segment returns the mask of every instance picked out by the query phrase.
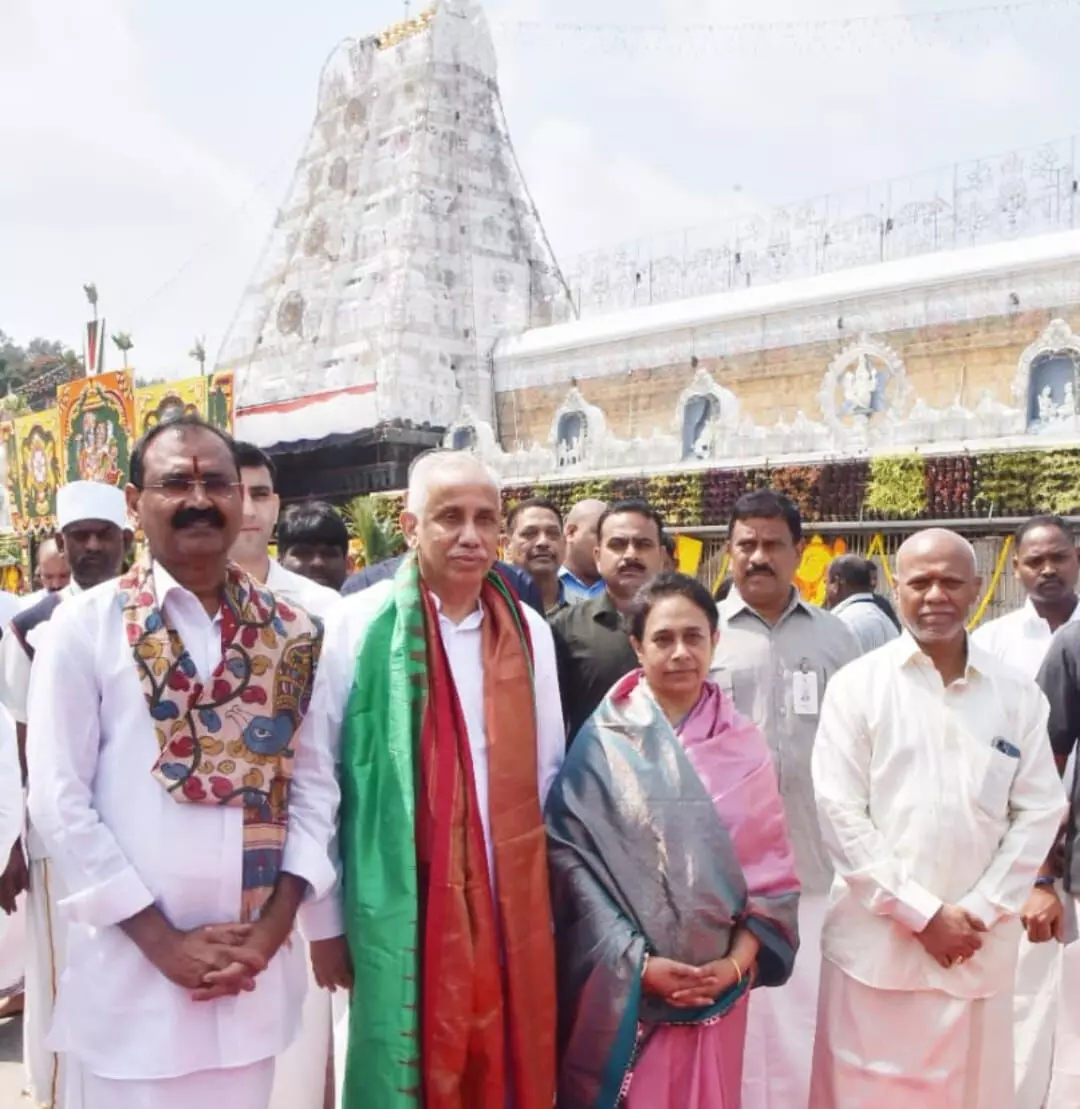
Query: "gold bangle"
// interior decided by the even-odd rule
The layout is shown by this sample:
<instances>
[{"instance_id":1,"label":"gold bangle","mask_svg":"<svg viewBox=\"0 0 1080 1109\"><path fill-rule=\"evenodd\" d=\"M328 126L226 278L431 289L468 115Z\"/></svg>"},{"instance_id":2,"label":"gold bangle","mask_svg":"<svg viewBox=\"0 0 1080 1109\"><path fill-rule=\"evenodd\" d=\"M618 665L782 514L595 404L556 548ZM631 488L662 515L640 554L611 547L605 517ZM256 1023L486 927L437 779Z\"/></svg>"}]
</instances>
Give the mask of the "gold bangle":
<instances>
[{"instance_id":1,"label":"gold bangle","mask_svg":"<svg viewBox=\"0 0 1080 1109\"><path fill-rule=\"evenodd\" d=\"M742 969L734 956L728 956L728 960L732 963L736 970L737 974L737 981L741 981L744 976Z\"/></svg>"}]
</instances>

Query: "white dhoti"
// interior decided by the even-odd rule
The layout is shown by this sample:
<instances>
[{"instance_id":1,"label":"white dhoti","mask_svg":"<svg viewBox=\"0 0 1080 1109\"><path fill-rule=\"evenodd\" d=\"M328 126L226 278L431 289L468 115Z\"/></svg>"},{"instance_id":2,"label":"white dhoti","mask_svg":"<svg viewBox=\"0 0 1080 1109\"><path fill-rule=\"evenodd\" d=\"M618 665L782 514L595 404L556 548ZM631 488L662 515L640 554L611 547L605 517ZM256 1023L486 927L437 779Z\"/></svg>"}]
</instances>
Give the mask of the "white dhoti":
<instances>
[{"instance_id":1,"label":"white dhoti","mask_svg":"<svg viewBox=\"0 0 1080 1109\"><path fill-rule=\"evenodd\" d=\"M85 1073L68 1076L69 1087L76 1086L75 1094L81 1098L81 1109L218 1109L267 1109L274 1075L274 1060L269 1059L244 1067L200 1072L173 1079L141 1080L115 1080Z\"/></svg>"},{"instance_id":2,"label":"white dhoti","mask_svg":"<svg viewBox=\"0 0 1080 1109\"><path fill-rule=\"evenodd\" d=\"M1025 935L1020 942L1013 1003L1016 1109L1044 1109L1050 1084L1059 1003L1062 945L1055 940L1038 944L1029 943ZM1080 1108L1080 1100L1070 1104Z\"/></svg>"},{"instance_id":3,"label":"white dhoti","mask_svg":"<svg viewBox=\"0 0 1080 1109\"><path fill-rule=\"evenodd\" d=\"M1009 990L984 1000L956 999L940 992L879 990L859 983L827 961L823 961L820 1011L814 1057L810 1102L813 1109L982 1109L1011 1109L1013 1105L1012 996Z\"/></svg>"},{"instance_id":4,"label":"white dhoti","mask_svg":"<svg viewBox=\"0 0 1080 1109\"><path fill-rule=\"evenodd\" d=\"M5 999L23 993L26 957L26 920L27 914L26 897L24 893L17 899L15 912L9 916L0 913L0 999Z\"/></svg>"},{"instance_id":5,"label":"white dhoti","mask_svg":"<svg viewBox=\"0 0 1080 1109\"><path fill-rule=\"evenodd\" d=\"M1055 996L1057 1007L1050 1088L1045 1109L1076 1109L1080 1104L1080 942L1075 942L1063 947L1060 968L1060 984Z\"/></svg>"},{"instance_id":6,"label":"white dhoti","mask_svg":"<svg viewBox=\"0 0 1080 1109\"><path fill-rule=\"evenodd\" d=\"M349 1038L349 994L346 990L337 989L332 996L334 1067L334 1079L336 1100L333 1105L344 1105L343 1091Z\"/></svg>"},{"instance_id":7,"label":"white dhoti","mask_svg":"<svg viewBox=\"0 0 1080 1109\"><path fill-rule=\"evenodd\" d=\"M821 968L820 943L828 896L803 895L799 905L800 945L791 978L783 987L754 990L750 999L743 1069L742 1109L807 1109L813 1056Z\"/></svg>"},{"instance_id":8,"label":"white dhoti","mask_svg":"<svg viewBox=\"0 0 1080 1109\"><path fill-rule=\"evenodd\" d=\"M69 1109L57 1096L64 1087L62 1069L72 1064L72 1060L48 1050L46 1041L52 1022L57 988L64 965L67 928L56 904L65 896L58 870L46 859L32 859L30 863L30 888L27 898L27 949L26 996L24 1022L24 1055L29 1086L36 1105L41 1109Z\"/></svg>"},{"instance_id":9,"label":"white dhoti","mask_svg":"<svg viewBox=\"0 0 1080 1109\"><path fill-rule=\"evenodd\" d=\"M303 1008L299 1033L288 1049L277 1059L270 1109L324 1109L328 1066L331 1048L331 994L317 985L314 979L307 943L294 933L293 942L302 946L308 975L308 985Z\"/></svg>"}]
</instances>

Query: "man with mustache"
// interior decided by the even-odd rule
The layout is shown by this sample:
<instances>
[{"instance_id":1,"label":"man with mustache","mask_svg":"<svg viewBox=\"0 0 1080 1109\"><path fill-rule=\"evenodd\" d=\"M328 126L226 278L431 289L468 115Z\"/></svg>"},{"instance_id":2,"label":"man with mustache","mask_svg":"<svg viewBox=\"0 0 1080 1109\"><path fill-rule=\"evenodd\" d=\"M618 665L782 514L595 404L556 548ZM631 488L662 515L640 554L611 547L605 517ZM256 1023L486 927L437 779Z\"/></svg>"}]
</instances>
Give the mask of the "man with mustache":
<instances>
[{"instance_id":1,"label":"man with mustache","mask_svg":"<svg viewBox=\"0 0 1080 1109\"><path fill-rule=\"evenodd\" d=\"M810 1102L814 1109L909 1109L1013 1109L1013 991L1021 912L1054 842L1067 807L1047 738L1047 703L1034 682L978 648L966 635L966 621L981 588L972 545L952 531L930 528L907 539L897 554L898 603L906 630L901 637L855 661L837 676L826 692L812 765L824 841L837 871L823 933L821 997Z\"/></svg>"},{"instance_id":2,"label":"man with mustache","mask_svg":"<svg viewBox=\"0 0 1080 1109\"><path fill-rule=\"evenodd\" d=\"M605 589L599 596L573 604L557 613L551 622L559 664L559 681L568 737L571 742L616 681L638 666L622 617L639 590L661 572L664 563L663 522L658 512L644 500L619 501L601 514L598 523L598 544L594 556Z\"/></svg>"},{"instance_id":3,"label":"man with mustache","mask_svg":"<svg viewBox=\"0 0 1080 1109\"><path fill-rule=\"evenodd\" d=\"M70 927L65 973L60 980L49 1046L74 1058L65 1104L90 1109L184 1109L214 1103L237 1109L267 1109L275 1063L297 1032L305 987L303 952L290 939L301 900L326 894L337 878L329 853L339 796L329 744L309 707L322 638L320 625L267 590L228 560L244 514L238 461L231 438L197 417L184 417L152 427L132 452L126 502L146 537L147 553L123 576L64 602L35 658L29 710L29 814L62 876L66 892L58 907Z\"/></svg>"},{"instance_id":4,"label":"man with mustache","mask_svg":"<svg viewBox=\"0 0 1080 1109\"><path fill-rule=\"evenodd\" d=\"M550 1109L554 1102L556 1033L554 954L542 806L565 752L553 644L545 619L518 600L494 566L503 519L497 481L478 459L464 452L438 451L420 457L412 466L401 526L410 550L394 577L345 600L328 621L325 666L332 710L331 730L338 734L344 803L339 837L344 889L311 910L326 910L320 937L310 916L306 922L320 982L354 991L342 1109Z\"/></svg>"},{"instance_id":5,"label":"man with mustache","mask_svg":"<svg viewBox=\"0 0 1080 1109\"><path fill-rule=\"evenodd\" d=\"M711 677L734 698L737 709L760 727L773 754L802 890L799 911L800 953L790 980L782 989L755 991L750 1003L743 1080L743 1109L807 1109L819 975L818 941L833 873L820 838L810 767L821 699L835 673L861 653L856 639L839 618L802 600L792 583L804 548L800 514L789 499L771 490L759 490L740 497L731 514L727 540L734 586L720 608L721 626Z\"/></svg>"},{"instance_id":6,"label":"man with mustache","mask_svg":"<svg viewBox=\"0 0 1080 1109\"><path fill-rule=\"evenodd\" d=\"M57 550L71 570L71 580L64 588L46 593L37 603L18 612L0 646L0 697L15 723L19 760L26 784L27 707L33 658L59 605L67 600L119 574L132 537L122 491L114 486L80 480L61 487L57 495ZM53 1010L53 986L63 969L66 940L65 922L56 915L57 902L63 897L62 878L52 866L38 832L30 825L26 831L29 870L20 841L16 839L0 882L0 907L12 912L15 896L30 883L26 903L26 1018L24 1024L24 1052L29 1083L38 1105L53 1108L61 1079L61 1060L44 1045ZM46 734L41 742L52 742Z\"/></svg>"},{"instance_id":7,"label":"man with mustache","mask_svg":"<svg viewBox=\"0 0 1080 1109\"><path fill-rule=\"evenodd\" d=\"M1020 944L1014 1002L1017 1109L1072 1109L1080 1100L1080 948L1062 943L1065 910L1053 883L1046 880L1032 889L1021 917L1026 933ZM971 636L973 642L1025 677L1036 679L1056 632L1080 618L1076 592L1080 568L1075 539L1068 524L1060 517L1044 515L1029 518L1016 532L1013 543L1013 571L1027 598L1022 608L981 625ZM1058 719L1059 689L1045 689L1051 700L1052 719Z\"/></svg>"},{"instance_id":8,"label":"man with mustache","mask_svg":"<svg viewBox=\"0 0 1080 1109\"><path fill-rule=\"evenodd\" d=\"M565 551L562 518L558 508L552 501L542 498L530 498L514 506L510 513L507 524L507 555L511 563L527 571L539 589L546 614L550 616L568 604L564 583L559 573Z\"/></svg>"}]
</instances>

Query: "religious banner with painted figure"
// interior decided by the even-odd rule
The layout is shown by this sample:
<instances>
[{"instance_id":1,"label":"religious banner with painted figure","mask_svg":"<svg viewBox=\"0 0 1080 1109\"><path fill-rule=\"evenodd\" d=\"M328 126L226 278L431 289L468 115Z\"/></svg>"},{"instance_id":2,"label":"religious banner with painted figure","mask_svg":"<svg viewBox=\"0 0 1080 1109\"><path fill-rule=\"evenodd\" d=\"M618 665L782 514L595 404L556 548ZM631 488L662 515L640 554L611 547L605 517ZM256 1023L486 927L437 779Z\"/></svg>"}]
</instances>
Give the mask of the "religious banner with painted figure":
<instances>
[{"instance_id":1,"label":"religious banner with painted figure","mask_svg":"<svg viewBox=\"0 0 1080 1109\"><path fill-rule=\"evenodd\" d=\"M15 425L11 419L5 419L0 424L0 466L3 470L2 479L4 496L6 503L6 511L10 519L10 527L18 531L24 531L24 522L21 506L22 501L18 444Z\"/></svg>"},{"instance_id":2,"label":"religious banner with painted figure","mask_svg":"<svg viewBox=\"0 0 1080 1109\"><path fill-rule=\"evenodd\" d=\"M64 470L67 481L90 480L122 486L126 481L134 428L134 396L131 371L119 371L72 382L59 388L57 394L61 436L65 447Z\"/></svg>"},{"instance_id":3,"label":"religious banner with painted figure","mask_svg":"<svg viewBox=\"0 0 1080 1109\"><path fill-rule=\"evenodd\" d=\"M207 420L214 426L231 434L233 430L234 395L234 376L232 370L212 373L209 386L207 406Z\"/></svg>"},{"instance_id":4,"label":"religious banner with painted figure","mask_svg":"<svg viewBox=\"0 0 1080 1109\"><path fill-rule=\"evenodd\" d=\"M14 431L18 449L18 482L20 489L20 513L25 531L37 533L56 530L56 494L61 482L60 424L58 410L54 408L20 417L14 421Z\"/></svg>"},{"instance_id":5,"label":"religious banner with painted figure","mask_svg":"<svg viewBox=\"0 0 1080 1109\"><path fill-rule=\"evenodd\" d=\"M185 415L205 416L207 409L207 378L195 377L177 381L168 382L142 387L135 391L135 437L140 437L158 424Z\"/></svg>"}]
</instances>

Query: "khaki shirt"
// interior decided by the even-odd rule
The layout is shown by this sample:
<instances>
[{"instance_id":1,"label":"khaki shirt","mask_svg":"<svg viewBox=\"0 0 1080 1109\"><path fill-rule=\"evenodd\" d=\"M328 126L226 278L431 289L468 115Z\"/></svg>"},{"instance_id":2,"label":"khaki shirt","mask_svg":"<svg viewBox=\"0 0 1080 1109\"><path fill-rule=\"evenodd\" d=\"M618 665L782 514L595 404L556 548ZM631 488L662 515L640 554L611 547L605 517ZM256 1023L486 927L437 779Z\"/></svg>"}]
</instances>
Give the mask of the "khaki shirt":
<instances>
[{"instance_id":1,"label":"khaki shirt","mask_svg":"<svg viewBox=\"0 0 1080 1109\"><path fill-rule=\"evenodd\" d=\"M787 610L775 626L770 626L733 590L720 607L720 639L709 676L734 699L737 710L754 721L764 735L773 756L799 876L805 893L825 895L831 886L832 868L821 840L810 763L825 687L838 670L862 654L854 636L839 618L802 600L795 589ZM806 674L801 680L804 691L809 684L817 688L814 711L795 712L795 673Z\"/></svg>"}]
</instances>

